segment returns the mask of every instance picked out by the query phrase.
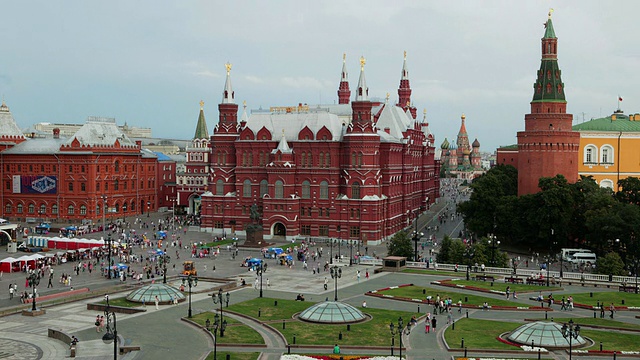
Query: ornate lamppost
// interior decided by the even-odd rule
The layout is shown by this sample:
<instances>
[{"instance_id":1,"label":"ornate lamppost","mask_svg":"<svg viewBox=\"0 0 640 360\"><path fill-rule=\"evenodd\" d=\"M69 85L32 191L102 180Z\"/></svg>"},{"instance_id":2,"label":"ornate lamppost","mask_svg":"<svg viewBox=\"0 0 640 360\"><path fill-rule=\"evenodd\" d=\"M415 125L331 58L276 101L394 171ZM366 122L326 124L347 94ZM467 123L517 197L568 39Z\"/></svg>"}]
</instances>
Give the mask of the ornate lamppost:
<instances>
[{"instance_id":1,"label":"ornate lamppost","mask_svg":"<svg viewBox=\"0 0 640 360\"><path fill-rule=\"evenodd\" d=\"M341 278L342 274L342 269L338 266L337 265L330 268L330 271L332 279L334 279L334 301L338 301L338 287L337 282L338 284L338 279Z\"/></svg>"},{"instance_id":2,"label":"ornate lamppost","mask_svg":"<svg viewBox=\"0 0 640 360\"><path fill-rule=\"evenodd\" d=\"M212 327L209 319L206 320L206 325L205 325L208 331L212 332L214 336L214 360L217 360L217 341L218 331L219 329L221 334L222 334L226 328L227 324L227 322L226 321L220 322L220 318L218 314L216 314L215 313L213 326Z\"/></svg>"},{"instance_id":3,"label":"ornate lamppost","mask_svg":"<svg viewBox=\"0 0 640 360\"><path fill-rule=\"evenodd\" d=\"M573 359L572 358L572 340L578 338L580 331L580 326L577 324L574 325L572 318L567 325L567 323L563 324L561 331L564 338L569 340L569 360Z\"/></svg>"},{"instance_id":4,"label":"ornate lamppost","mask_svg":"<svg viewBox=\"0 0 640 360\"><path fill-rule=\"evenodd\" d=\"M402 341L402 337L404 329L404 326L402 317L398 317L397 327L395 326L393 322L391 322L389 326L392 338L392 353L393 351L393 341L396 334L400 335L399 336L399 358L402 359L402 349L403 345Z\"/></svg>"},{"instance_id":5,"label":"ornate lamppost","mask_svg":"<svg viewBox=\"0 0 640 360\"><path fill-rule=\"evenodd\" d=\"M106 308L104 311L104 315L106 319L106 332L103 336L102 339L104 343L109 344L113 341L114 347L114 360L118 360L117 359L118 350L117 352L118 343L118 339L116 323L116 317L115 312L111 311L109 303L109 296L105 295L106 304Z\"/></svg>"},{"instance_id":6,"label":"ornate lamppost","mask_svg":"<svg viewBox=\"0 0 640 360\"><path fill-rule=\"evenodd\" d=\"M183 286L186 280L189 290L189 298L188 317L191 318L192 316L191 298L192 292L192 286L197 286L198 281L197 277L193 277L190 273L187 277L182 279Z\"/></svg>"},{"instance_id":7,"label":"ornate lamppost","mask_svg":"<svg viewBox=\"0 0 640 360\"><path fill-rule=\"evenodd\" d=\"M34 312L37 310L36 305L36 287L39 285L40 279L36 271L34 270L29 270L29 274L27 278L28 282L28 284L32 289L32 312Z\"/></svg>"},{"instance_id":8,"label":"ornate lamppost","mask_svg":"<svg viewBox=\"0 0 640 360\"><path fill-rule=\"evenodd\" d=\"M166 249L165 247L163 255L159 258L163 267L163 284L166 284L167 282L167 264L170 263L170 256L167 255Z\"/></svg>"},{"instance_id":9,"label":"ornate lamppost","mask_svg":"<svg viewBox=\"0 0 640 360\"><path fill-rule=\"evenodd\" d=\"M424 234L423 232L419 232L418 227L419 214L419 210L417 209L416 208L415 223L415 229L413 233L412 234L412 239L414 242L414 261L418 261L418 243L420 239Z\"/></svg>"},{"instance_id":10,"label":"ornate lamppost","mask_svg":"<svg viewBox=\"0 0 640 360\"><path fill-rule=\"evenodd\" d=\"M217 294L212 294L212 299L214 304L220 304L220 311L219 309L221 324L223 325L220 329L220 337L224 337L224 331L226 327L226 320L223 319L223 300L224 302L225 300L227 308L230 300L230 294L227 292L225 296L223 298L223 292L221 288L220 287Z\"/></svg>"},{"instance_id":11,"label":"ornate lamppost","mask_svg":"<svg viewBox=\"0 0 640 360\"><path fill-rule=\"evenodd\" d=\"M107 268L108 274L108 279L112 279L111 270L111 261L112 245L112 241L111 234L108 234L107 240L108 252L108 264Z\"/></svg>"},{"instance_id":12,"label":"ornate lamppost","mask_svg":"<svg viewBox=\"0 0 640 360\"><path fill-rule=\"evenodd\" d=\"M496 266L495 261L495 256L496 250L500 244L500 240L496 240L496 236L494 234L490 234L489 237L489 241L488 241L492 250L491 261L491 266Z\"/></svg>"},{"instance_id":13,"label":"ornate lamppost","mask_svg":"<svg viewBox=\"0 0 640 360\"><path fill-rule=\"evenodd\" d=\"M333 250L334 240L330 239L329 238L330 255L330 264L333 264Z\"/></svg>"},{"instance_id":14,"label":"ornate lamppost","mask_svg":"<svg viewBox=\"0 0 640 360\"><path fill-rule=\"evenodd\" d=\"M256 268L257 274L260 278L260 286L259 297L262 298L263 296L263 273L267 271L267 265L264 261L260 261L260 263Z\"/></svg>"},{"instance_id":15,"label":"ornate lamppost","mask_svg":"<svg viewBox=\"0 0 640 360\"><path fill-rule=\"evenodd\" d=\"M470 280L470 274L471 262L474 256L474 249L469 245L468 244L464 254L467 259L466 279L466 280Z\"/></svg>"}]
</instances>

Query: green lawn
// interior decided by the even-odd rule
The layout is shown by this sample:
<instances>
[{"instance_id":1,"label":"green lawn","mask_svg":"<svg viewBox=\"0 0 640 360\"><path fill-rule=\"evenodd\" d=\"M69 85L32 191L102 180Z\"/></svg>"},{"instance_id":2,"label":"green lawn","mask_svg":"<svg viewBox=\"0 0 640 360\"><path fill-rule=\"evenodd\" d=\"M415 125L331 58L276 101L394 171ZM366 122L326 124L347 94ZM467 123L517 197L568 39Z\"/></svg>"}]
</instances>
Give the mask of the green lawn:
<instances>
[{"instance_id":1,"label":"green lawn","mask_svg":"<svg viewBox=\"0 0 640 360\"><path fill-rule=\"evenodd\" d=\"M611 320L607 318L603 319L602 318L582 317L568 318L570 317L549 317L558 323L568 323L570 319L581 325L585 325L604 326L625 329L640 330L640 325L621 322L615 320ZM552 315L556 314L560 315L555 312L549 314ZM536 321L545 321L541 318ZM563 315L566 313L562 313Z\"/></svg>"},{"instance_id":2,"label":"green lawn","mask_svg":"<svg viewBox=\"0 0 640 360\"><path fill-rule=\"evenodd\" d=\"M602 342L603 346L603 350L628 351L637 351L640 340L640 336L626 333L622 333L602 330L582 329L580 333L581 336L589 338L596 342L594 348L599 349L599 343Z\"/></svg>"},{"instance_id":3,"label":"green lawn","mask_svg":"<svg viewBox=\"0 0 640 360\"><path fill-rule=\"evenodd\" d=\"M507 286L509 286L512 294L514 290L518 293L525 292L554 291L563 290L559 287L545 287L537 285L516 284L506 283L502 280L494 282L492 287L490 282L458 279L450 281L459 285L472 286L488 290L506 291Z\"/></svg>"},{"instance_id":4,"label":"green lawn","mask_svg":"<svg viewBox=\"0 0 640 360\"><path fill-rule=\"evenodd\" d=\"M501 342L496 339L502 333L514 330L521 325L520 323L486 320L467 318L463 318L455 321L455 331L449 326L445 331L444 337L449 347L456 348L461 348L461 339L464 338L465 340L464 346L470 349L485 349L508 350L519 350L521 349Z\"/></svg>"},{"instance_id":5,"label":"green lawn","mask_svg":"<svg viewBox=\"0 0 640 360\"><path fill-rule=\"evenodd\" d=\"M611 291L609 292L593 292L593 297L591 297L589 292L583 293L572 294L575 303L596 306L597 302L603 303L604 301L606 309L613 302L615 306L627 306L640 307L640 294L619 292L615 291ZM625 300L625 305L621 304L623 299Z\"/></svg>"},{"instance_id":6,"label":"green lawn","mask_svg":"<svg viewBox=\"0 0 640 360\"><path fill-rule=\"evenodd\" d=\"M404 273L423 274L428 275L449 276L459 276L459 273L458 273L451 271L440 271L425 269L408 268L401 271Z\"/></svg>"},{"instance_id":7,"label":"green lawn","mask_svg":"<svg viewBox=\"0 0 640 360\"><path fill-rule=\"evenodd\" d=\"M432 296L434 300L439 294L442 299L451 297L455 305L459 299L463 301L463 304L470 305L481 306L485 301L491 306L503 306L518 307L527 306L525 304L505 300L504 297L500 299L493 298L470 294L463 294L455 292L449 288L436 288L412 286L404 287L377 292L380 294L397 296L414 299L424 299L428 296ZM426 289L426 294L423 294L423 289ZM465 296L469 301L464 302Z\"/></svg>"},{"instance_id":8,"label":"green lawn","mask_svg":"<svg viewBox=\"0 0 640 360\"><path fill-rule=\"evenodd\" d=\"M222 240L213 242L206 243L205 246L210 247L216 248L219 246L220 246L221 254L224 249L226 252L226 245L232 245L233 243L238 241L239 240L227 239L226 240Z\"/></svg>"},{"instance_id":9,"label":"green lawn","mask_svg":"<svg viewBox=\"0 0 640 360\"><path fill-rule=\"evenodd\" d=\"M233 352L223 351L217 350L217 359L225 359L228 354L232 360L257 360L261 354L257 352ZM213 360L214 356L213 351L207 356L206 360Z\"/></svg>"},{"instance_id":10,"label":"green lawn","mask_svg":"<svg viewBox=\"0 0 640 360\"><path fill-rule=\"evenodd\" d=\"M228 324L223 337L218 337L218 343L225 344L236 344L240 343L245 344L264 344L264 339L259 333L250 327L236 320L229 317L224 317ZM215 313L211 312L204 312L193 316L190 320L195 322L204 327L208 318L213 325Z\"/></svg>"},{"instance_id":11,"label":"green lawn","mask_svg":"<svg viewBox=\"0 0 640 360\"><path fill-rule=\"evenodd\" d=\"M346 325L337 325L315 324L298 321L286 322L286 329L282 329L282 323L271 324L275 328L283 334L289 343L293 343L293 336L296 335L296 344L315 345L331 345L337 343L341 345L390 345L391 339L389 324L392 322L397 325L398 318L403 317L405 325L414 314L417 318L420 314L382 309L377 309L367 308L365 312L373 317L370 321L357 324L351 324L349 332ZM339 333L342 333L342 340L339 340Z\"/></svg>"},{"instance_id":12,"label":"green lawn","mask_svg":"<svg viewBox=\"0 0 640 360\"><path fill-rule=\"evenodd\" d=\"M236 304L230 305L228 309L257 319L261 321L266 321L287 319L288 320L292 318L294 314L300 312L314 304L314 303L306 301L302 302L301 301L266 298L257 298ZM275 301L279 302L277 306L273 305ZM258 313L260 310L260 317L258 317Z\"/></svg>"},{"instance_id":13,"label":"green lawn","mask_svg":"<svg viewBox=\"0 0 640 360\"><path fill-rule=\"evenodd\" d=\"M125 297L121 297L119 298L110 298L109 301L109 305L111 306L115 306L131 308L138 307L142 306L142 304L140 303L128 301ZM105 300L103 300L98 303L102 305L103 305L107 304Z\"/></svg>"}]
</instances>

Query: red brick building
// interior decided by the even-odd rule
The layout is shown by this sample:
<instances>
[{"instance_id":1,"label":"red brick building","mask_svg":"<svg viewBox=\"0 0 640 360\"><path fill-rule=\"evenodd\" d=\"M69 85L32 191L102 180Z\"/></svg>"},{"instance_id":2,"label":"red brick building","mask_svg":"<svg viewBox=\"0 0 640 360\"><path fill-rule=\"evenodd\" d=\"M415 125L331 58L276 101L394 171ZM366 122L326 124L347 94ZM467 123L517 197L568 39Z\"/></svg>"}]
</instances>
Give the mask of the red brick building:
<instances>
[{"instance_id":1,"label":"red brick building","mask_svg":"<svg viewBox=\"0 0 640 360\"><path fill-rule=\"evenodd\" d=\"M518 144L516 153L512 147L498 149L497 163L513 165L517 162L518 176L518 194L521 195L539 192L538 181L541 177L553 177L559 174L563 175L570 183L578 180L578 156L580 137L579 131L572 131L572 115L565 112L567 103L557 57L557 40L550 15L545 25L546 30L542 42L542 57L541 64L534 87L534 95L531 103L531 113L525 115L525 130L517 133Z\"/></svg>"},{"instance_id":2,"label":"red brick building","mask_svg":"<svg viewBox=\"0 0 640 360\"><path fill-rule=\"evenodd\" d=\"M157 159L154 153L141 149L141 143L134 143L118 129L114 119L92 117L70 138L62 138L56 128L51 137L39 138L24 138L7 107L3 102L0 112L0 142L4 150L0 153L1 205L0 216L7 219L30 222L45 220L53 220L78 223L83 220L90 220L99 224L104 216L109 219L136 215L157 209ZM103 205L108 209L105 213Z\"/></svg>"},{"instance_id":3,"label":"red brick building","mask_svg":"<svg viewBox=\"0 0 640 360\"><path fill-rule=\"evenodd\" d=\"M407 227L419 212L423 211L439 197L439 162L435 160L434 137L429 131L426 120L415 120L415 109L411 104L408 70L405 57L398 94L398 104L375 102L370 101L364 73L365 60L361 59L360 75L354 101L349 103L350 93L346 65L344 61L338 92L338 104L313 106L274 107L266 111L253 111L249 117L245 110L240 121L231 83L229 64L222 101L219 105L219 120L210 141L211 156L210 167L211 176L207 192L202 195L201 221L203 228L219 233L243 232L246 225L250 223L250 208L255 204L259 209L265 237L282 236L289 238L301 236L336 238L377 242Z\"/></svg>"}]
</instances>

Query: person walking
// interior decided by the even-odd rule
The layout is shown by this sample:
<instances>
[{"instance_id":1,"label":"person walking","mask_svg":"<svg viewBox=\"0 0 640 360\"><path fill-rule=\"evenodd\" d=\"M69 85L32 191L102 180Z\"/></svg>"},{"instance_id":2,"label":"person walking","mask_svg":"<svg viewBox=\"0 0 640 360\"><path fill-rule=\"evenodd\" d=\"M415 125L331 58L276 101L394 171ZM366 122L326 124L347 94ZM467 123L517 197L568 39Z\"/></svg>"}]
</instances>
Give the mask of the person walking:
<instances>
[{"instance_id":1,"label":"person walking","mask_svg":"<svg viewBox=\"0 0 640 360\"><path fill-rule=\"evenodd\" d=\"M10 284L9 287L9 299L12 300L14 295L14 290L12 284Z\"/></svg>"},{"instance_id":2,"label":"person walking","mask_svg":"<svg viewBox=\"0 0 640 360\"><path fill-rule=\"evenodd\" d=\"M609 315L612 320L614 317L614 313L616 310L614 304L615 303L611 303L610 308L609 306L610 315Z\"/></svg>"},{"instance_id":3,"label":"person walking","mask_svg":"<svg viewBox=\"0 0 640 360\"><path fill-rule=\"evenodd\" d=\"M430 332L431 324L431 313L429 313L426 315L425 322L425 333L429 333Z\"/></svg>"},{"instance_id":4,"label":"person walking","mask_svg":"<svg viewBox=\"0 0 640 360\"><path fill-rule=\"evenodd\" d=\"M48 281L47 289L48 288L53 287L52 282L53 274L50 274Z\"/></svg>"},{"instance_id":5,"label":"person walking","mask_svg":"<svg viewBox=\"0 0 640 360\"><path fill-rule=\"evenodd\" d=\"M94 326L95 324L96 330L96 332L101 332L100 323L100 315L97 315L95 321Z\"/></svg>"},{"instance_id":6,"label":"person walking","mask_svg":"<svg viewBox=\"0 0 640 360\"><path fill-rule=\"evenodd\" d=\"M431 320L431 326L434 332L436 332L437 320L435 316L433 316L433 318Z\"/></svg>"},{"instance_id":7,"label":"person walking","mask_svg":"<svg viewBox=\"0 0 640 360\"><path fill-rule=\"evenodd\" d=\"M101 331L103 330L105 325L105 321L104 316L100 316L99 324L100 322L99 328L99 332L103 332Z\"/></svg>"},{"instance_id":8,"label":"person walking","mask_svg":"<svg viewBox=\"0 0 640 360\"><path fill-rule=\"evenodd\" d=\"M357 270L357 274L356 275L358 284L360 281L360 276L361 278L360 270Z\"/></svg>"},{"instance_id":9,"label":"person walking","mask_svg":"<svg viewBox=\"0 0 640 360\"><path fill-rule=\"evenodd\" d=\"M159 310L159 299L157 295L156 295L154 300L155 302L155 306L156 310Z\"/></svg>"}]
</instances>

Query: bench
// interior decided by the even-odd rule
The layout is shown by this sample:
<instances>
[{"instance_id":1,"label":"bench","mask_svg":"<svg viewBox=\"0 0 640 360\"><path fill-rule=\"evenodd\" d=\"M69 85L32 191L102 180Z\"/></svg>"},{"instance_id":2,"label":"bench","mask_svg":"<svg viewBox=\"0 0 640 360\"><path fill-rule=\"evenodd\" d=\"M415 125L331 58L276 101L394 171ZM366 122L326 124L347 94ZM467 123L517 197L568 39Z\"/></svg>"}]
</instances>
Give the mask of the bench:
<instances>
[{"instance_id":1,"label":"bench","mask_svg":"<svg viewBox=\"0 0 640 360\"><path fill-rule=\"evenodd\" d=\"M60 298L77 294L84 293L89 291L89 288L82 288L80 289L72 290L63 292L46 295L40 296L39 294L37 297L37 301L40 302L48 300ZM29 299L24 299L24 303L30 303L34 300L31 298L27 298Z\"/></svg>"},{"instance_id":2,"label":"bench","mask_svg":"<svg viewBox=\"0 0 640 360\"><path fill-rule=\"evenodd\" d=\"M620 285L618 288L620 292L636 293L637 287L636 286L628 285Z\"/></svg>"},{"instance_id":3,"label":"bench","mask_svg":"<svg viewBox=\"0 0 640 360\"><path fill-rule=\"evenodd\" d=\"M495 281L495 277L490 275L476 275L475 277L474 275L474 280L478 281L482 280L483 281Z\"/></svg>"},{"instance_id":4,"label":"bench","mask_svg":"<svg viewBox=\"0 0 640 360\"><path fill-rule=\"evenodd\" d=\"M521 278L515 277L507 277L504 279L506 284L508 281L509 283L518 284L523 284L524 282L525 281Z\"/></svg>"},{"instance_id":5,"label":"bench","mask_svg":"<svg viewBox=\"0 0 640 360\"><path fill-rule=\"evenodd\" d=\"M526 284L529 285L538 285L542 286L546 285L546 279L531 278L527 278L526 280Z\"/></svg>"}]
</instances>

